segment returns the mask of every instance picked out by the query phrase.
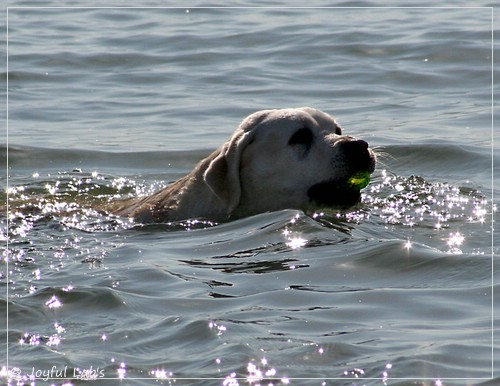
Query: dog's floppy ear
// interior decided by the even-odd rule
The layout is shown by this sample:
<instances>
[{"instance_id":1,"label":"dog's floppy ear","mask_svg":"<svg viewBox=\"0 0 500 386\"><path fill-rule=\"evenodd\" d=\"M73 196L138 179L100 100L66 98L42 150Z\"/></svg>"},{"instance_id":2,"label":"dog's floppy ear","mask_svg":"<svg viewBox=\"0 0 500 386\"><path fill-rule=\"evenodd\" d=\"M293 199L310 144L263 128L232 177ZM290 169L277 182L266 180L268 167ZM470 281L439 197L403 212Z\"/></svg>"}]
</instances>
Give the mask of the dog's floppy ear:
<instances>
[{"instance_id":1,"label":"dog's floppy ear","mask_svg":"<svg viewBox=\"0 0 500 386\"><path fill-rule=\"evenodd\" d=\"M254 135L254 129L267 115L267 111L261 111L251 115L244 120L229 141L221 147L219 152L209 164L203 176L205 182L217 197L221 199L226 205L228 214L230 214L238 205L240 201L241 191L241 186L239 173L240 169L240 163L242 154L247 145L252 142Z\"/></svg>"}]
</instances>

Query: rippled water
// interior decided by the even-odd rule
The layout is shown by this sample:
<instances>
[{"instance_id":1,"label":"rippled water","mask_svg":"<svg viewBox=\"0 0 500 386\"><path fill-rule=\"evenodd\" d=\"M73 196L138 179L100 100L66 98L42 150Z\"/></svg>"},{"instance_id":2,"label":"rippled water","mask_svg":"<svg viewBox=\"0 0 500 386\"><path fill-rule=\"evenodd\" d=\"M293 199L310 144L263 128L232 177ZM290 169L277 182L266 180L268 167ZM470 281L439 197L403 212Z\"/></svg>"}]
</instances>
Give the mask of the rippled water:
<instances>
[{"instance_id":1,"label":"rippled water","mask_svg":"<svg viewBox=\"0 0 500 386\"><path fill-rule=\"evenodd\" d=\"M9 199L9 211L2 208L0 236L6 244L0 282L4 289L0 306L6 317L0 326L4 356L0 376L12 384L79 385L94 377L98 384L177 385L493 385L500 381L495 371L496 315L492 312L498 290L492 256L500 247L492 232L492 219L497 219L498 189L491 182L500 175L491 165L499 159L492 147L491 96L491 10L487 8L254 8L242 1L247 8L84 8L9 8L8 143L2 146L2 188L2 203ZM188 173L197 162L225 141L245 116L258 109L305 105L316 107L334 115L350 134L363 137L380 153L379 164L358 208L341 212L330 210L309 214L289 209L221 224L197 219L148 226L115 217L99 209L113 198L150 193Z\"/></svg>"}]
</instances>

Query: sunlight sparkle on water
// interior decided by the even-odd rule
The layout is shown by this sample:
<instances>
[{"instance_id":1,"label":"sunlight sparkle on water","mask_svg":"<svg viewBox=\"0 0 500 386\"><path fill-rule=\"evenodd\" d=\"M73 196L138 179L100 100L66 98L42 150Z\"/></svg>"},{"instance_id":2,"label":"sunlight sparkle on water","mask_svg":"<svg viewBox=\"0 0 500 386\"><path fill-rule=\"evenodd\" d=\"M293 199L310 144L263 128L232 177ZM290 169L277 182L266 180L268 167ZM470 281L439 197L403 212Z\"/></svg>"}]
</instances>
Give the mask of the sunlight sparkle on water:
<instances>
[{"instance_id":1,"label":"sunlight sparkle on water","mask_svg":"<svg viewBox=\"0 0 500 386\"><path fill-rule=\"evenodd\" d=\"M307 244L307 240L299 237L292 237L294 238L290 238L288 242L285 244L289 247L293 249L297 249L303 247Z\"/></svg>"},{"instance_id":2,"label":"sunlight sparkle on water","mask_svg":"<svg viewBox=\"0 0 500 386\"><path fill-rule=\"evenodd\" d=\"M60 344L61 340L61 338L57 335L52 335L48 340L46 344L48 345L46 346L58 346Z\"/></svg>"},{"instance_id":3,"label":"sunlight sparkle on water","mask_svg":"<svg viewBox=\"0 0 500 386\"><path fill-rule=\"evenodd\" d=\"M487 214L487 210L483 207L478 204L479 205L476 205L473 211L474 216L475 216L480 223L484 223L485 221L485 217Z\"/></svg>"},{"instance_id":4,"label":"sunlight sparkle on water","mask_svg":"<svg viewBox=\"0 0 500 386\"><path fill-rule=\"evenodd\" d=\"M450 233L447 243L449 248L449 252L454 253L462 253L462 252L459 248L463 243L465 239L465 237L461 234L458 232L454 232L456 233Z\"/></svg>"},{"instance_id":5,"label":"sunlight sparkle on water","mask_svg":"<svg viewBox=\"0 0 500 386\"><path fill-rule=\"evenodd\" d=\"M389 374L388 370L392 369L392 365L391 363L387 363L385 367L385 371L383 371L382 376L382 381L384 385L387 385L387 382L389 378Z\"/></svg>"},{"instance_id":6,"label":"sunlight sparkle on water","mask_svg":"<svg viewBox=\"0 0 500 386\"><path fill-rule=\"evenodd\" d=\"M62 307L62 304L58 298L55 295L44 304L50 308L58 308Z\"/></svg>"},{"instance_id":7,"label":"sunlight sparkle on water","mask_svg":"<svg viewBox=\"0 0 500 386\"><path fill-rule=\"evenodd\" d=\"M220 336L224 334L227 330L227 327L223 325L221 325L215 322L211 321L209 323L209 327L210 329L214 329L217 331L217 335Z\"/></svg>"},{"instance_id":8,"label":"sunlight sparkle on water","mask_svg":"<svg viewBox=\"0 0 500 386\"><path fill-rule=\"evenodd\" d=\"M270 369L265 372L266 377L267 376L268 377L272 377L276 375L276 370L273 368Z\"/></svg>"},{"instance_id":9,"label":"sunlight sparkle on water","mask_svg":"<svg viewBox=\"0 0 500 386\"><path fill-rule=\"evenodd\" d=\"M247 366L248 375L246 378L247 383L251 385L263 385L271 386L281 384L284 385L289 385L289 379L286 377L281 377L278 384L273 383L277 380L277 370L272 367L268 367L268 361L266 358L262 358L260 362L264 368L262 369L250 361ZM225 383L222 385L233 386L238 385L238 383L228 383L235 380L231 377L226 377Z\"/></svg>"},{"instance_id":10,"label":"sunlight sparkle on water","mask_svg":"<svg viewBox=\"0 0 500 386\"><path fill-rule=\"evenodd\" d=\"M54 327L57 333L60 334L67 331L66 330L66 329L57 323L54 323Z\"/></svg>"},{"instance_id":11,"label":"sunlight sparkle on water","mask_svg":"<svg viewBox=\"0 0 500 386\"><path fill-rule=\"evenodd\" d=\"M458 187L444 183L438 183L430 182L419 176L406 177L389 175L386 171L382 171L382 181L378 183L374 182L370 186L369 192L365 194L363 200L373 208L371 216L379 216L389 224L401 224L413 228L421 226L430 226L439 231L450 227L450 222L465 219L469 222L484 222L489 211L488 201L481 192L471 188L463 187Z\"/></svg>"},{"instance_id":12,"label":"sunlight sparkle on water","mask_svg":"<svg viewBox=\"0 0 500 386\"><path fill-rule=\"evenodd\" d=\"M33 346L37 346L40 345L40 335L36 334L31 334L27 332L23 335L23 337L19 340L19 344L21 345L28 344Z\"/></svg>"},{"instance_id":13,"label":"sunlight sparkle on water","mask_svg":"<svg viewBox=\"0 0 500 386\"><path fill-rule=\"evenodd\" d=\"M292 236L292 232L286 228L283 232L282 232L285 237L287 240L285 243L289 248L294 249L302 248L303 247L307 244L308 240L301 238L303 237L297 236Z\"/></svg>"},{"instance_id":14,"label":"sunlight sparkle on water","mask_svg":"<svg viewBox=\"0 0 500 386\"><path fill-rule=\"evenodd\" d=\"M55 181L57 182L53 185L48 184L48 182L45 186L45 189L50 193L48 194L54 195L59 189L60 181Z\"/></svg>"},{"instance_id":15,"label":"sunlight sparkle on water","mask_svg":"<svg viewBox=\"0 0 500 386\"><path fill-rule=\"evenodd\" d=\"M168 379L173 376L173 373L169 371L162 369L156 369L151 371L151 375L157 379L162 380Z\"/></svg>"},{"instance_id":16,"label":"sunlight sparkle on water","mask_svg":"<svg viewBox=\"0 0 500 386\"><path fill-rule=\"evenodd\" d=\"M259 381L263 379L263 374L261 370L254 364L250 362L247 366L248 375L247 378L248 383L251 384Z\"/></svg>"},{"instance_id":17,"label":"sunlight sparkle on water","mask_svg":"<svg viewBox=\"0 0 500 386\"><path fill-rule=\"evenodd\" d=\"M120 366L117 370L119 380L120 379L124 379L126 374L126 365L123 361L121 364L120 362Z\"/></svg>"},{"instance_id":18,"label":"sunlight sparkle on water","mask_svg":"<svg viewBox=\"0 0 500 386\"><path fill-rule=\"evenodd\" d=\"M352 370L345 370L343 374L345 376L357 378L363 377L365 375L365 371L363 369L359 368L355 368Z\"/></svg>"},{"instance_id":19,"label":"sunlight sparkle on water","mask_svg":"<svg viewBox=\"0 0 500 386\"><path fill-rule=\"evenodd\" d=\"M225 378L222 384L224 386L239 386L238 380L236 378L236 374L237 373L233 372Z\"/></svg>"}]
</instances>

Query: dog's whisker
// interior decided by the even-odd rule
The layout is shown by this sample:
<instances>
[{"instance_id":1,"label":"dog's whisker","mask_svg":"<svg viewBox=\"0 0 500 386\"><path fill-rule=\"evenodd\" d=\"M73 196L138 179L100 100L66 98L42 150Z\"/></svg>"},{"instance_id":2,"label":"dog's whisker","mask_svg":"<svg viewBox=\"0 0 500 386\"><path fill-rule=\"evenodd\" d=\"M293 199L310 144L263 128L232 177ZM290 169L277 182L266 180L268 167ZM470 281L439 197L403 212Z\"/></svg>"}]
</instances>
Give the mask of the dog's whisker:
<instances>
[{"instance_id":1,"label":"dog's whisker","mask_svg":"<svg viewBox=\"0 0 500 386\"><path fill-rule=\"evenodd\" d=\"M386 170L386 169L388 166L385 162L378 160L377 159L378 168L381 169L381 168L385 170Z\"/></svg>"},{"instance_id":2,"label":"dog's whisker","mask_svg":"<svg viewBox=\"0 0 500 386\"><path fill-rule=\"evenodd\" d=\"M396 159L394 156L387 152L381 149L383 148L379 146L374 146L376 147L372 147L372 150L374 154L375 154L377 158L389 158L393 160L397 160Z\"/></svg>"}]
</instances>

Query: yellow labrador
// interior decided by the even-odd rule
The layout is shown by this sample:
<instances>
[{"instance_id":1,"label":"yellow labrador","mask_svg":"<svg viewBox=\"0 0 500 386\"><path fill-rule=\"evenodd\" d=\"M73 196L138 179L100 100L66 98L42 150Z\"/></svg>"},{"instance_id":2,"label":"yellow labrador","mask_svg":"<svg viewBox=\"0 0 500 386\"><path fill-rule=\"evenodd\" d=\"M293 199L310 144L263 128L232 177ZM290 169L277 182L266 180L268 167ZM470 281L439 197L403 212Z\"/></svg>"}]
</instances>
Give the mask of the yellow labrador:
<instances>
[{"instance_id":1,"label":"yellow labrador","mask_svg":"<svg viewBox=\"0 0 500 386\"><path fill-rule=\"evenodd\" d=\"M360 198L359 186L354 187L346 182L356 173L363 172L369 176L375 169L375 156L365 141L352 137L342 135L342 129L330 115L313 108L304 107L292 109L264 110L252 114L244 119L229 141L200 162L191 173L150 196L125 200L113 204L111 211L118 215L131 217L140 222L158 222L197 218L204 218L222 221L275 210L288 209L314 210L320 207L335 207L344 208L356 204Z\"/></svg>"}]
</instances>

